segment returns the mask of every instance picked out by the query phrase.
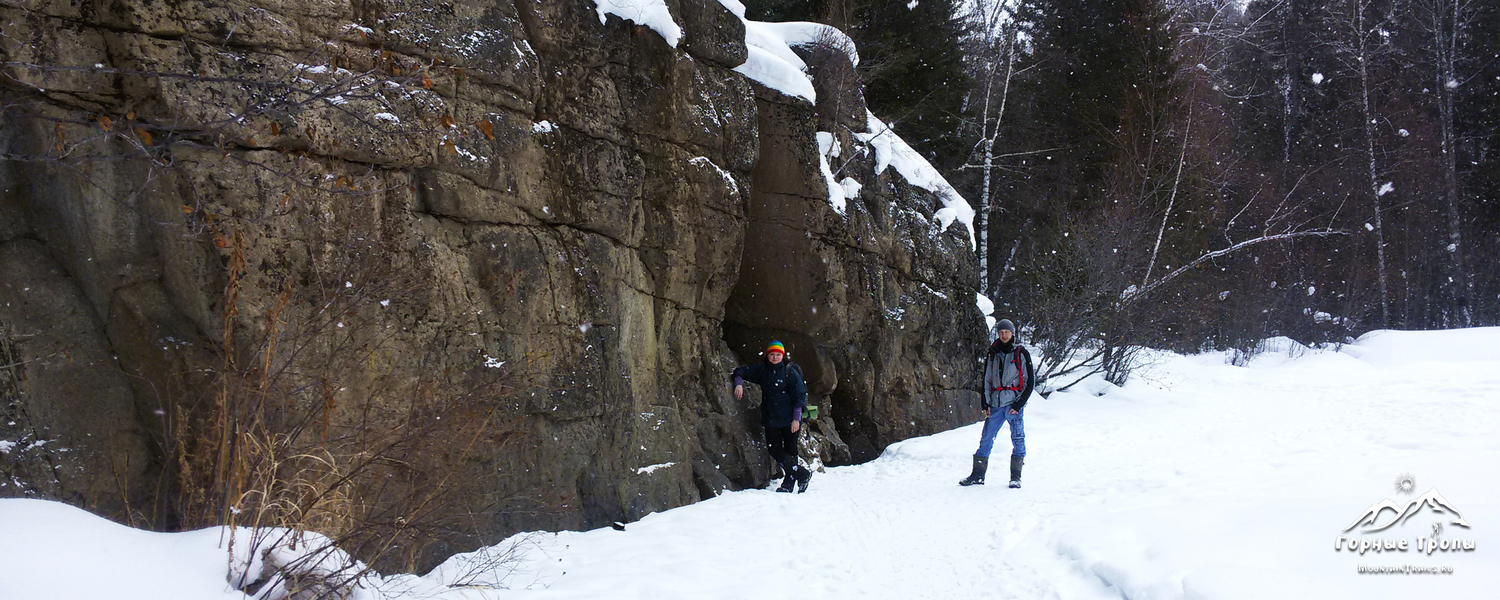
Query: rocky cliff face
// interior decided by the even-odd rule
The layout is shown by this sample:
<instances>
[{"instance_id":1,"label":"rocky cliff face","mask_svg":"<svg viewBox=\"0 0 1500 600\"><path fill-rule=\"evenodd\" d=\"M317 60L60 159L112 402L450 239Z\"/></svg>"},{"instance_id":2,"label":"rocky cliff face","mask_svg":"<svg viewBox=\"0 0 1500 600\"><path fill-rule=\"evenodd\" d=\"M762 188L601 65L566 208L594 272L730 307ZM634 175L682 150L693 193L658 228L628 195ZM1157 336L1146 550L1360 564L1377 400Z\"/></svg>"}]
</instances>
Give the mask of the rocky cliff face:
<instances>
[{"instance_id":1,"label":"rocky cliff face","mask_svg":"<svg viewBox=\"0 0 1500 600\"><path fill-rule=\"evenodd\" d=\"M0 468L7 477L0 494L60 497L118 519L161 528L190 526L254 495L256 473L337 492L344 520L400 532L419 517L432 528L404 533L403 560L423 563L523 529L590 528L767 482L773 468L760 447L755 393L733 400L726 375L778 336L808 373L811 402L824 407L811 442L826 463L867 460L892 441L957 425L975 404L974 357L985 341L983 319L973 304L978 272L966 230L933 220L941 200L876 162L858 95L825 86L818 105L760 85L731 69L746 61L745 24L716 0L666 2L683 34L674 48L654 30L598 11L590 0L308 2L25 0L0 7L5 111L0 135L6 159L0 172ZM831 206L819 154L861 187L842 212Z\"/></svg>"}]
</instances>

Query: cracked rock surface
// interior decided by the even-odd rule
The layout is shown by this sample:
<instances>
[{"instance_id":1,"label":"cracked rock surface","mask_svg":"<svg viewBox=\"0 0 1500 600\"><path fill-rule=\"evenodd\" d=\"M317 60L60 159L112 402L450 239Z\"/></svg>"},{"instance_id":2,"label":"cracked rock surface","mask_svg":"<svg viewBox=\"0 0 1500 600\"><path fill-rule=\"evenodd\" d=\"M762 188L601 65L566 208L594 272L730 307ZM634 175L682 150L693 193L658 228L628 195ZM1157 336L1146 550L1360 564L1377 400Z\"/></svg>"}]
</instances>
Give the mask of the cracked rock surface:
<instances>
[{"instance_id":1,"label":"cracked rock surface","mask_svg":"<svg viewBox=\"0 0 1500 600\"><path fill-rule=\"evenodd\" d=\"M358 486L370 515L439 484L452 493L430 511L443 526L422 533L405 555L424 565L523 530L595 528L769 481L774 467L761 446L756 389L737 402L727 384L730 369L756 360L769 338L782 339L808 376L811 403L822 407L804 456L835 464L872 459L890 442L949 428L974 418L976 357L985 343L983 319L974 305L978 266L961 226L938 231L929 218L940 202L890 169L879 175L848 127L865 124L862 102L811 104L757 85L730 69L744 60L743 25L715 0L668 1L686 36L676 50L651 31L612 16L602 24L590 0L304 2L23 0L0 6L0 92L7 107L0 129L0 397L9 452L0 453L1 494L60 498L122 521L165 529L192 525L172 510L182 486L179 436L203 431L227 372L251 374L234 381L307 401L253 405L278 424L310 409L298 432L336 451L356 449L365 437L448 415L483 425L472 435L439 427ZM834 131L843 158L839 173L863 184L843 215L829 207L815 136L821 125Z\"/></svg>"}]
</instances>

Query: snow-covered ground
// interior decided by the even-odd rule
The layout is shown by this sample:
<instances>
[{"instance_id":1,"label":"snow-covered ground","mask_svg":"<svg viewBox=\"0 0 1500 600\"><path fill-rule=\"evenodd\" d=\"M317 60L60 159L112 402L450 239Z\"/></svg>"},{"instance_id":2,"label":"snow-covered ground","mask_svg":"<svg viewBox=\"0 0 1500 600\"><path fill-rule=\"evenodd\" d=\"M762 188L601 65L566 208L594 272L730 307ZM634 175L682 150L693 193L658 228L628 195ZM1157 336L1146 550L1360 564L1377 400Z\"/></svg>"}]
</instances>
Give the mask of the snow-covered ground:
<instances>
[{"instance_id":1,"label":"snow-covered ground","mask_svg":"<svg viewBox=\"0 0 1500 600\"><path fill-rule=\"evenodd\" d=\"M616 529L523 535L524 560L502 582L511 590L453 590L467 598L1100 598L1163 599L1314 598L1484 598L1500 588L1500 408L1500 327L1436 332L1375 332L1338 351L1308 351L1283 340L1244 367L1226 366L1223 354L1160 355L1123 389L1102 384L1034 400L1027 408L1028 459L1021 491L1004 487L1007 435L1002 432L988 486L960 488L978 437L977 424L893 445L875 462L820 472L804 495L750 489L651 516ZM222 593L226 558L204 559L206 532L171 535L132 532L60 506L0 500L0 598L209 598ZM1422 504L1411 518L1377 533L1344 530L1386 498L1403 507L1434 488L1458 516ZM1355 552L1334 549L1338 537L1408 542L1408 551ZM1416 539L1433 535L1434 523L1443 523L1438 539L1471 541L1474 550L1418 552ZM96 572L97 593L47 594L47 588ZM1452 573L1361 574L1360 567L1452 567ZM1416 487L1406 493L1395 486L1399 475L1412 475ZM427 593L441 589L439 572L422 581ZM1376 517L1381 526L1396 516L1388 509ZM463 556L445 565L454 573Z\"/></svg>"}]
</instances>

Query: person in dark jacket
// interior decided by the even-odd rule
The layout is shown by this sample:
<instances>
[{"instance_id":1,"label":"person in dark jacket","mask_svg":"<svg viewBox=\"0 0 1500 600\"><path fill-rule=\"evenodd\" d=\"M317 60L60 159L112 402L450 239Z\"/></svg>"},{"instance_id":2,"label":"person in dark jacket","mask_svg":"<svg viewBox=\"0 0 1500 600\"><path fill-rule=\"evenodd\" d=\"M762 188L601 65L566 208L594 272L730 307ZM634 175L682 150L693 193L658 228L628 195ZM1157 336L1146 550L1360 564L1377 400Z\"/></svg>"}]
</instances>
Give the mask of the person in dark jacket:
<instances>
[{"instance_id":1,"label":"person in dark jacket","mask_svg":"<svg viewBox=\"0 0 1500 600\"><path fill-rule=\"evenodd\" d=\"M801 429L800 422L807 403L806 387L800 367L786 358L785 346L780 341L772 341L766 349L764 362L735 369L733 373L735 399L743 398L743 383L748 382L758 384L762 389L761 419L769 452L782 469L784 478L777 492L791 492L795 483L798 493L806 491L812 472L798 464L799 452L798 440Z\"/></svg>"},{"instance_id":2,"label":"person in dark jacket","mask_svg":"<svg viewBox=\"0 0 1500 600\"><path fill-rule=\"evenodd\" d=\"M1009 424L1011 430L1012 452L1010 459L1010 488L1019 488L1022 465L1026 454L1023 419L1024 407L1033 391L1035 376L1032 360L1028 351L1016 341L1014 324L1006 318L997 324L998 337L987 351L984 363L984 387L982 406L985 417L980 444L973 458L973 470L969 476L959 482L961 486L983 485L989 457L996 437L1002 426Z\"/></svg>"}]
</instances>

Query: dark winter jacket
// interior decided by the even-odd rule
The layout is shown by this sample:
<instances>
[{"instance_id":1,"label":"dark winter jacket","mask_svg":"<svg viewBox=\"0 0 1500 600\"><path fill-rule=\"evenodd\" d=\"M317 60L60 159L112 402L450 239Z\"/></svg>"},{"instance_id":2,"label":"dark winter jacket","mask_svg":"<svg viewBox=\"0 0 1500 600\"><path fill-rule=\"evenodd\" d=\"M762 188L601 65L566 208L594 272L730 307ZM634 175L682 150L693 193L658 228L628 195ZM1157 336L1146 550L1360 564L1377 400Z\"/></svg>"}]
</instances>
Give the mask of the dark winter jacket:
<instances>
[{"instance_id":1,"label":"dark winter jacket","mask_svg":"<svg viewBox=\"0 0 1500 600\"><path fill-rule=\"evenodd\" d=\"M783 360L780 364L772 365L767 360L755 365L737 368L733 373L737 386L743 381L758 384L762 391L761 414L762 427L787 427L795 420L799 421L807 403L806 385L800 367L789 360Z\"/></svg>"},{"instance_id":2,"label":"dark winter jacket","mask_svg":"<svg viewBox=\"0 0 1500 600\"><path fill-rule=\"evenodd\" d=\"M984 389L982 403L984 409L1003 408L1021 410L1029 399L1035 384L1035 375L1032 360L1028 351L1013 339L1011 343L1002 343L997 339L987 351L984 363L983 380Z\"/></svg>"}]
</instances>

